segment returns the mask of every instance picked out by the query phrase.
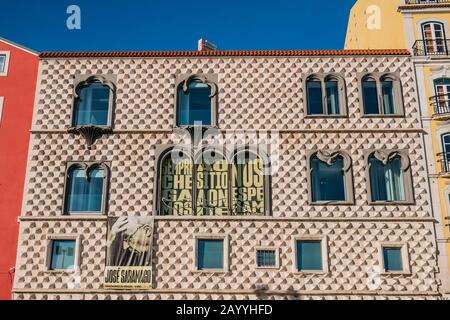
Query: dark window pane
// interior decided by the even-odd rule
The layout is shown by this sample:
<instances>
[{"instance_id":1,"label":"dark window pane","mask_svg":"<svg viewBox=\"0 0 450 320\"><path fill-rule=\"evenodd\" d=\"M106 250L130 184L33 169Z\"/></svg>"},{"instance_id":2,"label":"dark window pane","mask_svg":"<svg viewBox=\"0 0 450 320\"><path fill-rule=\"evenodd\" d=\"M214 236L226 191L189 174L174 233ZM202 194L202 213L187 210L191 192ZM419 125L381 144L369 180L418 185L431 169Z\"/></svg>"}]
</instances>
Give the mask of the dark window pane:
<instances>
[{"instance_id":1,"label":"dark window pane","mask_svg":"<svg viewBox=\"0 0 450 320\"><path fill-rule=\"evenodd\" d=\"M323 201L346 201L345 188L345 175L343 171L343 160L340 156L333 164L329 165L326 163L321 161L316 157L311 158L312 180L312 202Z\"/></svg>"},{"instance_id":2,"label":"dark window pane","mask_svg":"<svg viewBox=\"0 0 450 320\"><path fill-rule=\"evenodd\" d=\"M307 92L308 110L308 114L311 115L323 114L323 99L322 95L321 82L319 81L313 81L309 80L311 81L307 81Z\"/></svg>"},{"instance_id":3,"label":"dark window pane","mask_svg":"<svg viewBox=\"0 0 450 320\"><path fill-rule=\"evenodd\" d=\"M53 240L52 245L52 250L50 268L52 270L66 269L70 269L74 267L75 259L75 248L76 242L73 240Z\"/></svg>"},{"instance_id":4,"label":"dark window pane","mask_svg":"<svg viewBox=\"0 0 450 320\"><path fill-rule=\"evenodd\" d=\"M198 270L209 269L223 269L223 240L198 240Z\"/></svg>"},{"instance_id":5,"label":"dark window pane","mask_svg":"<svg viewBox=\"0 0 450 320\"><path fill-rule=\"evenodd\" d=\"M3 73L5 70L6 59L6 55L0 55L0 73Z\"/></svg>"},{"instance_id":6,"label":"dark window pane","mask_svg":"<svg viewBox=\"0 0 450 320\"><path fill-rule=\"evenodd\" d=\"M372 201L405 201L405 191L404 186L403 171L401 167L401 157L396 157L390 160L386 166L374 157L371 157L369 161L370 167L370 175L371 185Z\"/></svg>"},{"instance_id":7,"label":"dark window pane","mask_svg":"<svg viewBox=\"0 0 450 320\"><path fill-rule=\"evenodd\" d=\"M327 81L326 84L327 106L327 111L329 115L336 115L340 114L339 97L339 93L338 82L336 81Z\"/></svg>"},{"instance_id":8,"label":"dark window pane","mask_svg":"<svg viewBox=\"0 0 450 320\"><path fill-rule=\"evenodd\" d=\"M401 248L383 248L384 265L385 271L389 272L392 271L403 271Z\"/></svg>"},{"instance_id":9,"label":"dark window pane","mask_svg":"<svg viewBox=\"0 0 450 320\"><path fill-rule=\"evenodd\" d=\"M314 271L319 270L319 271L323 269L322 262L322 256L321 241L297 241L297 263L298 263L297 267L299 271L308 270Z\"/></svg>"},{"instance_id":10,"label":"dark window pane","mask_svg":"<svg viewBox=\"0 0 450 320\"><path fill-rule=\"evenodd\" d=\"M90 173L90 179L86 178L84 169L75 169L70 172L67 184L67 199L66 212L70 213L81 212L102 212L103 191L104 171L101 169L93 169Z\"/></svg>"},{"instance_id":11,"label":"dark window pane","mask_svg":"<svg viewBox=\"0 0 450 320\"><path fill-rule=\"evenodd\" d=\"M75 107L74 122L74 126L93 125L105 126L108 125L109 105L110 89L99 83L93 83L88 87L82 88L79 92L79 98Z\"/></svg>"},{"instance_id":12,"label":"dark window pane","mask_svg":"<svg viewBox=\"0 0 450 320\"><path fill-rule=\"evenodd\" d=\"M189 89L187 93L183 92L181 85L178 90L178 114L177 118L178 125L205 125L203 126L211 125L212 114L211 107L211 88L207 85L196 81L189 83Z\"/></svg>"},{"instance_id":13,"label":"dark window pane","mask_svg":"<svg viewBox=\"0 0 450 320\"><path fill-rule=\"evenodd\" d=\"M376 84L376 83L377 82L373 81L366 80L362 82L363 86L363 95L364 113L367 114L380 114Z\"/></svg>"},{"instance_id":14,"label":"dark window pane","mask_svg":"<svg viewBox=\"0 0 450 320\"><path fill-rule=\"evenodd\" d=\"M275 267L276 265L276 256L275 258L276 252L273 250L258 250L257 253L257 266L260 267Z\"/></svg>"},{"instance_id":15,"label":"dark window pane","mask_svg":"<svg viewBox=\"0 0 450 320\"><path fill-rule=\"evenodd\" d=\"M387 114L396 114L396 108L395 104L394 93L393 82L391 81L386 81L386 80L381 82L382 86L382 91L384 107L384 113Z\"/></svg>"}]
</instances>

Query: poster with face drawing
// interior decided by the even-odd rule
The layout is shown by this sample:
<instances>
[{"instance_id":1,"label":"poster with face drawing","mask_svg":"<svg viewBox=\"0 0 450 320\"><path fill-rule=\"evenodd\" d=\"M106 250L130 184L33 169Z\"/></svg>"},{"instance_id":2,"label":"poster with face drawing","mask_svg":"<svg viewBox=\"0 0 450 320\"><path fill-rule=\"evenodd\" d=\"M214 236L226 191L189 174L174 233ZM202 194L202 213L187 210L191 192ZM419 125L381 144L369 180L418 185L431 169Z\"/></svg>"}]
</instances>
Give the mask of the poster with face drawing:
<instances>
[{"instance_id":1,"label":"poster with face drawing","mask_svg":"<svg viewBox=\"0 0 450 320\"><path fill-rule=\"evenodd\" d=\"M125 216L120 218L114 217L108 219L107 258L104 287L107 288L126 288L139 289L151 288L152 284L152 265L151 261L152 257L154 220L153 217L129 217Z\"/></svg>"}]
</instances>

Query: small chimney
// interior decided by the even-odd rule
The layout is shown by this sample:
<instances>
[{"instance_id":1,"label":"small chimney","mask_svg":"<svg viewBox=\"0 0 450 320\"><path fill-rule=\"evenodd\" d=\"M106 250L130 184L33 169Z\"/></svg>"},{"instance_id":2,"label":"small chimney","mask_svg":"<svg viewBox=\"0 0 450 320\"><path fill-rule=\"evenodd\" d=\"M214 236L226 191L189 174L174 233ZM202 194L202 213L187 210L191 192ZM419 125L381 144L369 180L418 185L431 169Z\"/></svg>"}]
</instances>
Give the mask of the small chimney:
<instances>
[{"instance_id":1,"label":"small chimney","mask_svg":"<svg viewBox=\"0 0 450 320\"><path fill-rule=\"evenodd\" d=\"M198 41L198 51L215 51L217 50L217 46L216 45L201 38Z\"/></svg>"}]
</instances>

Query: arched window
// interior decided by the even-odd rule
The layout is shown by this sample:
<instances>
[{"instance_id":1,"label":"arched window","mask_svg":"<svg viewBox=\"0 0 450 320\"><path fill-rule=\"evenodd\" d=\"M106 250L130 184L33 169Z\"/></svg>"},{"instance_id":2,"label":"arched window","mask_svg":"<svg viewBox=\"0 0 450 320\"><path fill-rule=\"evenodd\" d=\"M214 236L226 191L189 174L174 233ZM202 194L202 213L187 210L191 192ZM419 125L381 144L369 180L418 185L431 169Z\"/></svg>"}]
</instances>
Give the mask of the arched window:
<instances>
[{"instance_id":1,"label":"arched window","mask_svg":"<svg viewBox=\"0 0 450 320\"><path fill-rule=\"evenodd\" d=\"M201 155L201 159L198 159L196 167L197 184L196 193L196 215L227 215L229 207L229 178L228 174L229 168L228 162L224 156L215 150L211 149L212 150L205 150Z\"/></svg>"},{"instance_id":2,"label":"arched window","mask_svg":"<svg viewBox=\"0 0 450 320\"><path fill-rule=\"evenodd\" d=\"M249 150L245 150L236 153L233 159L232 168L232 186L231 190L232 198L232 211L234 215L264 215L265 213L266 190L265 163L259 155Z\"/></svg>"},{"instance_id":3,"label":"arched window","mask_svg":"<svg viewBox=\"0 0 450 320\"><path fill-rule=\"evenodd\" d=\"M307 107L307 115L318 115L337 116L346 114L346 110L345 103L346 99L345 94L345 81L340 75L332 74L314 74L306 77L305 82L306 82L305 89L306 94L305 98Z\"/></svg>"},{"instance_id":4,"label":"arched window","mask_svg":"<svg viewBox=\"0 0 450 320\"><path fill-rule=\"evenodd\" d=\"M269 213L268 197L270 180L267 170L267 162L255 152L244 149L235 153L230 159L224 149L206 148L201 150L192 158L183 152L179 152L174 149L162 154L159 161L159 215L264 215Z\"/></svg>"},{"instance_id":5,"label":"arched window","mask_svg":"<svg viewBox=\"0 0 450 320\"><path fill-rule=\"evenodd\" d=\"M329 202L353 202L353 192L351 166L351 158L345 153L341 151L314 151L310 157L310 167L311 195L310 199L312 203Z\"/></svg>"},{"instance_id":6,"label":"arched window","mask_svg":"<svg viewBox=\"0 0 450 320\"><path fill-rule=\"evenodd\" d=\"M93 126L104 127L111 127L112 112L112 108L114 97L115 86L112 80L107 78L112 78L112 76L90 76L79 81L75 88L75 100L73 109L72 124L73 127Z\"/></svg>"},{"instance_id":7,"label":"arched window","mask_svg":"<svg viewBox=\"0 0 450 320\"><path fill-rule=\"evenodd\" d=\"M450 113L450 78L441 78L434 81L435 91L435 96L431 98L432 100L435 115L441 115L445 114Z\"/></svg>"},{"instance_id":8,"label":"arched window","mask_svg":"<svg viewBox=\"0 0 450 320\"><path fill-rule=\"evenodd\" d=\"M193 161L185 152L173 149L170 151L165 153L160 160L160 198L159 215L192 215L193 211L193 166Z\"/></svg>"},{"instance_id":9,"label":"arched window","mask_svg":"<svg viewBox=\"0 0 450 320\"><path fill-rule=\"evenodd\" d=\"M387 116L392 115L403 115L401 85L399 79L396 75L390 74L374 74L366 75L361 78L361 86L360 101L362 101L365 115L383 115Z\"/></svg>"},{"instance_id":10,"label":"arched window","mask_svg":"<svg viewBox=\"0 0 450 320\"><path fill-rule=\"evenodd\" d=\"M218 91L214 75L191 75L187 76L183 76L178 82L176 96L176 126L212 126L216 125L216 115L217 95Z\"/></svg>"},{"instance_id":11,"label":"arched window","mask_svg":"<svg viewBox=\"0 0 450 320\"><path fill-rule=\"evenodd\" d=\"M425 45L426 54L447 54L447 48L445 32L444 25L439 22L427 22L422 24L422 32Z\"/></svg>"},{"instance_id":12,"label":"arched window","mask_svg":"<svg viewBox=\"0 0 450 320\"><path fill-rule=\"evenodd\" d=\"M371 202L412 202L412 183L411 179L409 158L402 152L398 151L378 151L370 153L368 157L368 162L370 185Z\"/></svg>"},{"instance_id":13,"label":"arched window","mask_svg":"<svg viewBox=\"0 0 450 320\"><path fill-rule=\"evenodd\" d=\"M108 173L108 168L103 164L73 164L68 168L67 175L65 201L65 213L68 214L104 213L105 211L106 186Z\"/></svg>"}]
</instances>

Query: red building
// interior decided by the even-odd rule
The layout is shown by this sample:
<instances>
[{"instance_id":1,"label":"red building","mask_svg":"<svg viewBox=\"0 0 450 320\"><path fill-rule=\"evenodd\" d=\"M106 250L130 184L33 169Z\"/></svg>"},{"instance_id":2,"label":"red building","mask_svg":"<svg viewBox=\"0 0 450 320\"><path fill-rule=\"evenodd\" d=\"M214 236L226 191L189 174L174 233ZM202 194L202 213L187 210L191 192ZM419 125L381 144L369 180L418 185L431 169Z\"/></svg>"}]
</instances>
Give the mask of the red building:
<instances>
[{"instance_id":1,"label":"red building","mask_svg":"<svg viewBox=\"0 0 450 320\"><path fill-rule=\"evenodd\" d=\"M7 40L0 38L0 299L10 299L12 287L17 248L18 228L18 218L21 213L23 191L28 153L29 135L32 118L39 60L37 53Z\"/></svg>"}]
</instances>

